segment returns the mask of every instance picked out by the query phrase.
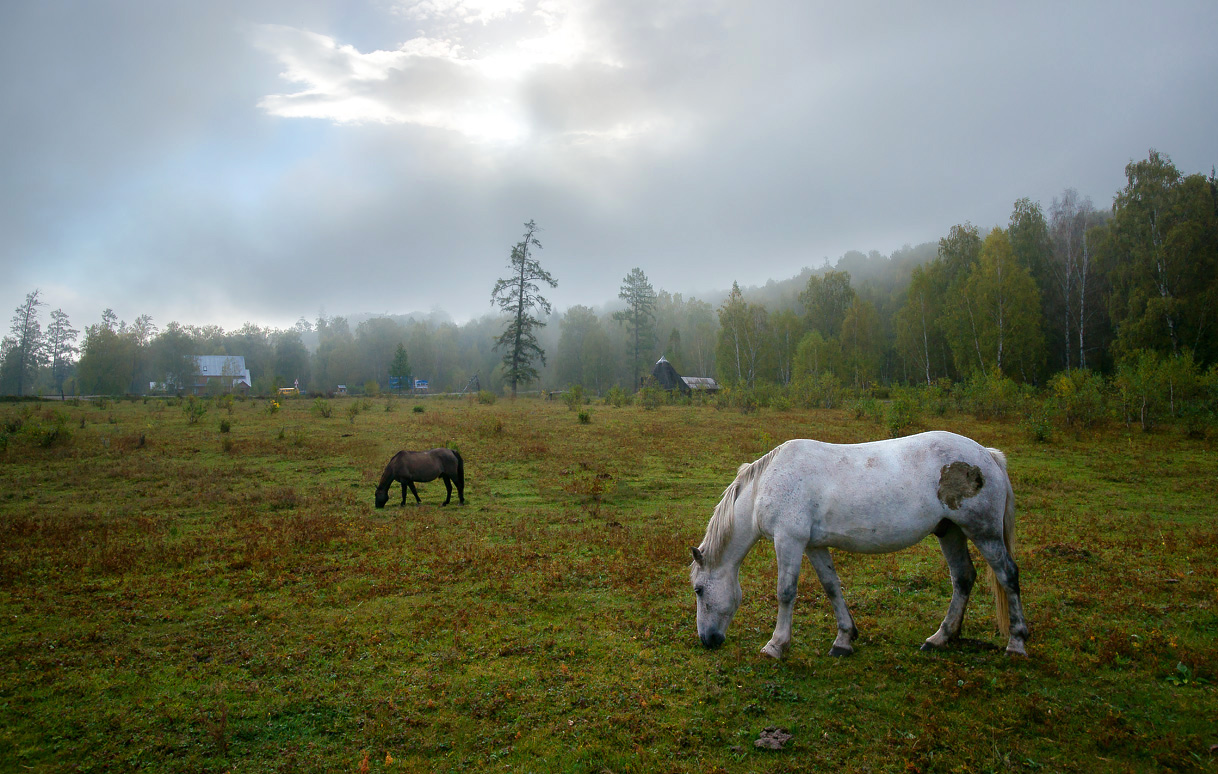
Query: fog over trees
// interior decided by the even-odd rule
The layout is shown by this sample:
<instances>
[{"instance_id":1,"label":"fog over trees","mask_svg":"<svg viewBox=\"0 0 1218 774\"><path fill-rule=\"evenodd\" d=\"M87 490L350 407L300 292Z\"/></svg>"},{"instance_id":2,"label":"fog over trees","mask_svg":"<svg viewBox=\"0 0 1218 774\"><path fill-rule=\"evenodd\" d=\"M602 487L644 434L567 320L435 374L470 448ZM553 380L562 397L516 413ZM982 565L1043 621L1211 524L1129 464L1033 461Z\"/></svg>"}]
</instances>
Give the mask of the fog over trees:
<instances>
[{"instance_id":1,"label":"fog over trees","mask_svg":"<svg viewBox=\"0 0 1218 774\"><path fill-rule=\"evenodd\" d=\"M436 315L327 316L323 313L282 330L248 324L234 331L169 322L160 328L144 314L128 324L108 308L80 334L61 309L40 320L47 299L35 288L15 312L0 354L0 392L11 395L143 393L190 383L195 355L243 355L258 395L298 381L303 391L328 393L339 384L387 390L390 375L429 380L431 392L458 392L476 375L483 390L560 389L577 384L598 395L614 386L629 387L663 354L683 376L713 376L727 387L816 384L830 378L846 389L863 390L879 385L926 385L995 370L1019 383L1043 384L1055 373L1080 367L1107 373L1150 352L1161 358L1186 358L1202 369L1218 362L1218 182L1213 174L1182 174L1166 155L1152 150L1146 158L1126 165L1126 185L1103 211L1070 187L1046 206L1023 198L1013 204L1009 223L982 227L964 221L935 243L907 246L890 254L852 252L793 277L750 288L734 284L722 297L697 299L649 285L644 266L628 270L617 301L608 298L601 309L578 305L556 314L538 291L537 282L555 283L531 252L540 246L532 220L511 253L512 276L484 281L500 311L459 325Z\"/></svg>"}]
</instances>

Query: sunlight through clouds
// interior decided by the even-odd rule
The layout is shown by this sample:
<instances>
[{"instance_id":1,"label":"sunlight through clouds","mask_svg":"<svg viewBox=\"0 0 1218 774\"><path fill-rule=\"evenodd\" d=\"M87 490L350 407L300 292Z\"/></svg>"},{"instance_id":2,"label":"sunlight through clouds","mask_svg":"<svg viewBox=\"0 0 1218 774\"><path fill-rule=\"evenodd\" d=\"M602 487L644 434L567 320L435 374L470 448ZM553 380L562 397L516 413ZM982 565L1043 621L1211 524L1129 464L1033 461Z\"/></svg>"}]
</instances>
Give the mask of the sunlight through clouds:
<instances>
[{"instance_id":1,"label":"sunlight through clouds","mask_svg":"<svg viewBox=\"0 0 1218 774\"><path fill-rule=\"evenodd\" d=\"M559 136L580 144L592 138L615 142L631 139L667 122L643 105L623 101L611 108L587 109L587 100L570 93L572 74L592 69L602 85L624 66L590 43L577 12L556 0L542 0L530 14L515 0L429 0L404 6L400 12L414 18L436 21L478 22L489 29L475 48L466 46L459 29L443 38L420 35L391 50L362 51L320 33L270 24L260 27L255 42L282 63L281 78L300 87L296 92L267 95L258 105L270 114L287 118L316 118L342 123L376 122L410 124L456 132L474 141L508 144ZM509 17L524 17L524 24L508 22Z\"/></svg>"}]
</instances>

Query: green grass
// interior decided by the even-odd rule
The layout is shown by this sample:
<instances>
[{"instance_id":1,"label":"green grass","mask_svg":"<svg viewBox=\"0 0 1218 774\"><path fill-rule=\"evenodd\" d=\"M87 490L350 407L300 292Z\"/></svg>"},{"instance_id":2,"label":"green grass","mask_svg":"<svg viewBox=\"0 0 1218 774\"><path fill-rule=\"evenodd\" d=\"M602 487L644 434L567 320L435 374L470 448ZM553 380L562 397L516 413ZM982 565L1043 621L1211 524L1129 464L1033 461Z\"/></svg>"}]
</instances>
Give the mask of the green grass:
<instances>
[{"instance_id":1,"label":"green grass","mask_svg":"<svg viewBox=\"0 0 1218 774\"><path fill-rule=\"evenodd\" d=\"M45 447L18 429L0 456L0 771L807 771L1213 771L1218 734L1217 481L1214 446L1167 427L1148 435L1115 426L1034 445L1017 426L952 415L922 425L961 432L1007 452L1020 510L1018 559L1032 636L1026 661L974 643L937 655L917 651L946 610L951 583L933 538L898 555L834 557L861 634L853 658L829 658L834 621L813 574L805 568L788 659L776 664L759 656L775 618L773 548L759 543L741 572L745 598L722 649L708 653L697 644L688 556L736 467L792 436L849 442L887 437L886 429L844 411L737 413L696 406L596 408L588 425L559 401L427 401L425 412L373 410L320 418L307 399L287 399L273 416L262 401L240 402L190 425L181 409L149 403L0 405L1 427L62 416L71 438ZM418 486L424 503L373 508L373 488L393 451L456 445L466 460L468 505L443 507L440 481ZM978 585L964 635L999 646L988 591ZM766 726L785 726L794 736L783 751L759 751L752 743Z\"/></svg>"}]
</instances>

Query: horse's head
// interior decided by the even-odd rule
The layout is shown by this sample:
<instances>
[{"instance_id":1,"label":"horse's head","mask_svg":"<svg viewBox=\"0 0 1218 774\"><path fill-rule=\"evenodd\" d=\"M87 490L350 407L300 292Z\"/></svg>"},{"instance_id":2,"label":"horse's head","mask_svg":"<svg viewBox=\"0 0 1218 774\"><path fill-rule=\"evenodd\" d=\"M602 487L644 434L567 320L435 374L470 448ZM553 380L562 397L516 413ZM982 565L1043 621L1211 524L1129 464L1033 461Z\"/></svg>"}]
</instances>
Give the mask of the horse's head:
<instances>
[{"instance_id":1,"label":"horse's head","mask_svg":"<svg viewBox=\"0 0 1218 774\"><path fill-rule=\"evenodd\" d=\"M388 490L378 488L375 493L375 507L379 509L384 507L389 497Z\"/></svg>"},{"instance_id":2,"label":"horse's head","mask_svg":"<svg viewBox=\"0 0 1218 774\"><path fill-rule=\"evenodd\" d=\"M708 648L715 648L723 644L726 638L726 631L742 600L742 593L738 578L738 573L725 566L712 567L710 561L699 548L691 548L694 561L691 566L691 580L696 598L697 611L696 616L697 630L701 643Z\"/></svg>"}]
</instances>

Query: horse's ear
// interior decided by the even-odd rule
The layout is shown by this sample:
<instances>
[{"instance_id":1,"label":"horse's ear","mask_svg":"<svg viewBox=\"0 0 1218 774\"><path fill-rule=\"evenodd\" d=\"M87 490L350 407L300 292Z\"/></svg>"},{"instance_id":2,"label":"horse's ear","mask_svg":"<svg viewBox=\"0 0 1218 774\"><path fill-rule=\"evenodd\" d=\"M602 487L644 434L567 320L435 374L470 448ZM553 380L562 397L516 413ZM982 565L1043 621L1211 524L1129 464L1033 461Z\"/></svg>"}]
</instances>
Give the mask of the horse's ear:
<instances>
[{"instance_id":1,"label":"horse's ear","mask_svg":"<svg viewBox=\"0 0 1218 774\"><path fill-rule=\"evenodd\" d=\"M704 558L702 552L696 547L691 547L691 551L694 561L700 566L704 566Z\"/></svg>"}]
</instances>

